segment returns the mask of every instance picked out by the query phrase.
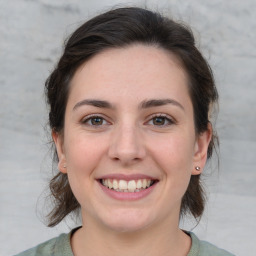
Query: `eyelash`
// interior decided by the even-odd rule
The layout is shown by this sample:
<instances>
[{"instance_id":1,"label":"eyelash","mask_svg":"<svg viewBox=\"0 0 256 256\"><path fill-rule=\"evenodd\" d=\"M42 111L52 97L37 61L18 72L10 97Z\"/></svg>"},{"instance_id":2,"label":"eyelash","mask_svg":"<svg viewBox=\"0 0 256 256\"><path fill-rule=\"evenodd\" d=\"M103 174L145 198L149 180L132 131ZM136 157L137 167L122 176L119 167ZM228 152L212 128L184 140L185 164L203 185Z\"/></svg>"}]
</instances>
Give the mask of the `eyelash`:
<instances>
[{"instance_id":1,"label":"eyelash","mask_svg":"<svg viewBox=\"0 0 256 256\"><path fill-rule=\"evenodd\" d=\"M87 116L84 120L83 118L82 123L83 124L90 126L95 126L93 127L97 128L97 126L101 126L103 125L98 125L88 124L88 122L93 120L94 119L100 118L101 119L106 122L107 122L102 116L98 115L91 115Z\"/></svg>"},{"instance_id":2,"label":"eyelash","mask_svg":"<svg viewBox=\"0 0 256 256\"><path fill-rule=\"evenodd\" d=\"M154 118L164 118L166 122L167 120L168 124L160 125L159 126L160 127L164 127L170 125L175 124L175 121L171 118L165 114L156 114L152 116L151 116L149 121L153 121ZM159 125L155 125L157 126Z\"/></svg>"},{"instance_id":3,"label":"eyelash","mask_svg":"<svg viewBox=\"0 0 256 256\"><path fill-rule=\"evenodd\" d=\"M163 118L169 123L167 124L161 125L157 125L151 124L154 126L165 127L169 125L175 124L176 123L175 120L174 120L165 114L154 114L154 115L150 117L149 121L147 121L147 123L154 120L156 118ZM91 123L92 124L88 124L88 122L93 120L94 119L101 119L104 123L104 121L108 123L109 122L105 120L105 118L99 115L92 115L88 116L80 122L83 124L97 128L102 126L106 124L94 125Z\"/></svg>"}]
</instances>

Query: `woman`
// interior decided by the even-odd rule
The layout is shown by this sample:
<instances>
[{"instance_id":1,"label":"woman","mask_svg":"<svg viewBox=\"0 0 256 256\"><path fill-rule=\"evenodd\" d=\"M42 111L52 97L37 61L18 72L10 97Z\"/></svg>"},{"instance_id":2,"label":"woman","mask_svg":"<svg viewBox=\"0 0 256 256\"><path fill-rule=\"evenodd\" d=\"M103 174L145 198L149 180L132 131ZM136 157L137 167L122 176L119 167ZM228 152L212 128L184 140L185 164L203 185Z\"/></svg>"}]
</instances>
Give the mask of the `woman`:
<instances>
[{"instance_id":1,"label":"woman","mask_svg":"<svg viewBox=\"0 0 256 256\"><path fill-rule=\"evenodd\" d=\"M57 66L46 82L46 94L50 108L49 121L55 146L59 173L51 180L50 188L55 200L55 206L49 216L49 226L55 226L70 213L80 211L82 218L82 226L25 252L19 255L178 255L232 255L227 252L199 239L193 233L179 230L179 219L189 212L198 220L204 211L204 196L200 181L200 177L207 160L211 157L216 139L209 117L218 97L210 68L196 47L192 33L188 28L151 11L138 8L120 8L108 12L91 19L76 30L67 41L63 54Z\"/></svg>"}]
</instances>

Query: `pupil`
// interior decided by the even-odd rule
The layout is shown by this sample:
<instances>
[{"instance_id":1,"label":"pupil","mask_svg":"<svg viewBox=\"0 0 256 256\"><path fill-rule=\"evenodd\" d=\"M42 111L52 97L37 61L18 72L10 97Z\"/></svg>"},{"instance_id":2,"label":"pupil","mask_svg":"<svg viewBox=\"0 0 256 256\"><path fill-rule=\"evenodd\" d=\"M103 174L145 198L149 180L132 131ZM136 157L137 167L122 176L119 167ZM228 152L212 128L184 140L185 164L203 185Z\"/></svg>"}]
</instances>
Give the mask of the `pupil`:
<instances>
[{"instance_id":1,"label":"pupil","mask_svg":"<svg viewBox=\"0 0 256 256\"><path fill-rule=\"evenodd\" d=\"M166 120L162 117L158 117L154 118L154 124L159 125L163 125L165 121Z\"/></svg>"},{"instance_id":2,"label":"pupil","mask_svg":"<svg viewBox=\"0 0 256 256\"><path fill-rule=\"evenodd\" d=\"M97 118L93 118L92 120L92 124L95 125L101 125L102 123L102 118L98 117Z\"/></svg>"}]
</instances>

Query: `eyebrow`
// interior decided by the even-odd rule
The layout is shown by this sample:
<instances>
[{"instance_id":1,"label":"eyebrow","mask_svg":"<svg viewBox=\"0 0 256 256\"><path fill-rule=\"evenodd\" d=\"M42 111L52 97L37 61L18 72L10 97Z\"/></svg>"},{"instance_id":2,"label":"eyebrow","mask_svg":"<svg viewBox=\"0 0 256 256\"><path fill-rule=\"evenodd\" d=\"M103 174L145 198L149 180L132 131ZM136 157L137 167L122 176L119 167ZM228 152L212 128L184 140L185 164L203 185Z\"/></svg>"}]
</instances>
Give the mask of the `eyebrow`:
<instances>
[{"instance_id":1,"label":"eyebrow","mask_svg":"<svg viewBox=\"0 0 256 256\"><path fill-rule=\"evenodd\" d=\"M74 106L73 110L75 110L79 107L86 105L88 105L100 108L114 109L114 106L108 102L103 100L91 99L86 99L84 100L83 100L79 102Z\"/></svg>"},{"instance_id":2,"label":"eyebrow","mask_svg":"<svg viewBox=\"0 0 256 256\"><path fill-rule=\"evenodd\" d=\"M148 108L162 106L170 104L174 105L184 110L184 107L177 101L172 99L166 98L168 99L155 99L145 100L141 102L138 108L141 109L146 109ZM86 105L94 106L94 107L110 109L115 109L115 108L112 104L107 101L94 99L86 99L79 102L74 106L73 110L75 110L79 107Z\"/></svg>"},{"instance_id":3,"label":"eyebrow","mask_svg":"<svg viewBox=\"0 0 256 256\"><path fill-rule=\"evenodd\" d=\"M184 109L184 107L177 101L172 99L166 98L168 99L156 99L146 100L141 103L139 107L139 108L144 109L152 107L163 106L169 104L175 105L176 106L182 109L183 111Z\"/></svg>"}]
</instances>

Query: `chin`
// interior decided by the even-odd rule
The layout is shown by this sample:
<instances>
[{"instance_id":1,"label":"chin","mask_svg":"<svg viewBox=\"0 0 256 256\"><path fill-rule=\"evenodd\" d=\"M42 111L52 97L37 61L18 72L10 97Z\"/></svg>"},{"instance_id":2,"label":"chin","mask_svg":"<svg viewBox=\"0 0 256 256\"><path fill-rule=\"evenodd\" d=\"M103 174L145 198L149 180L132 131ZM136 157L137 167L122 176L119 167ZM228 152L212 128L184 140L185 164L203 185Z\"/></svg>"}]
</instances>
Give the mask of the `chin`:
<instances>
[{"instance_id":1,"label":"chin","mask_svg":"<svg viewBox=\"0 0 256 256\"><path fill-rule=\"evenodd\" d=\"M125 221L121 222L109 223L107 224L108 228L109 229L113 231L113 232L122 233L131 233L138 232L145 229L148 226L144 223L137 223Z\"/></svg>"},{"instance_id":2,"label":"chin","mask_svg":"<svg viewBox=\"0 0 256 256\"><path fill-rule=\"evenodd\" d=\"M105 214L105 220L102 220L105 226L109 229L115 231L113 232L126 233L136 232L147 228L153 221L146 214L141 212L129 210L123 210L110 216L106 219L107 216Z\"/></svg>"}]
</instances>

